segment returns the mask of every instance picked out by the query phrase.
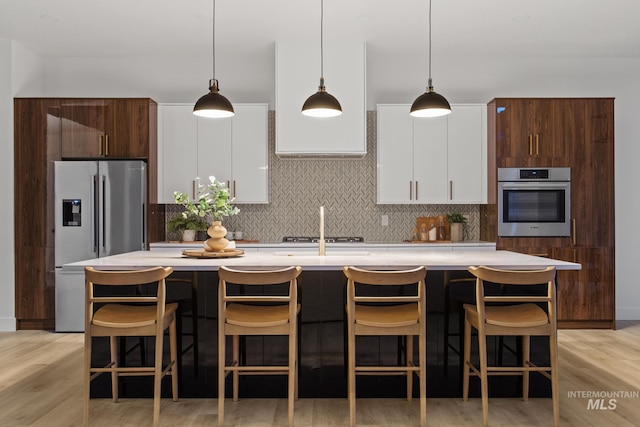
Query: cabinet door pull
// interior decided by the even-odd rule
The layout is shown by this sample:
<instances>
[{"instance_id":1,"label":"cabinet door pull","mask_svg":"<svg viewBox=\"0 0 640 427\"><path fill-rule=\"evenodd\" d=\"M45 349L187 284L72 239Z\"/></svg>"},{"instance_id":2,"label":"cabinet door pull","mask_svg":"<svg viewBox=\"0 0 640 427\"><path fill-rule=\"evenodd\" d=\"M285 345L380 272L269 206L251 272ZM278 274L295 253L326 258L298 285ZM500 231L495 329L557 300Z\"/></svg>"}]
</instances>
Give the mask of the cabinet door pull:
<instances>
[{"instance_id":1,"label":"cabinet door pull","mask_svg":"<svg viewBox=\"0 0 640 427\"><path fill-rule=\"evenodd\" d=\"M536 152L536 156L539 156L539 136L537 133L535 136Z\"/></svg>"},{"instance_id":2,"label":"cabinet door pull","mask_svg":"<svg viewBox=\"0 0 640 427\"><path fill-rule=\"evenodd\" d=\"M418 201L419 197L418 182L417 180L415 183L415 200Z\"/></svg>"},{"instance_id":3,"label":"cabinet door pull","mask_svg":"<svg viewBox=\"0 0 640 427\"><path fill-rule=\"evenodd\" d=\"M572 230L572 242L573 246L575 246L577 245L576 226L576 220L574 219L571 220Z\"/></svg>"},{"instance_id":4,"label":"cabinet door pull","mask_svg":"<svg viewBox=\"0 0 640 427\"><path fill-rule=\"evenodd\" d=\"M413 200L413 182L411 181L409 181L409 200Z\"/></svg>"},{"instance_id":5,"label":"cabinet door pull","mask_svg":"<svg viewBox=\"0 0 640 427\"><path fill-rule=\"evenodd\" d=\"M453 182L451 179L449 182L449 199L452 200L453 200Z\"/></svg>"},{"instance_id":6,"label":"cabinet door pull","mask_svg":"<svg viewBox=\"0 0 640 427\"><path fill-rule=\"evenodd\" d=\"M236 195L236 182L237 181L233 180L233 196L235 199Z\"/></svg>"},{"instance_id":7,"label":"cabinet door pull","mask_svg":"<svg viewBox=\"0 0 640 427\"><path fill-rule=\"evenodd\" d=\"M530 156L533 155L533 136L531 135L530 134L528 138L529 140L529 154Z\"/></svg>"},{"instance_id":8,"label":"cabinet door pull","mask_svg":"<svg viewBox=\"0 0 640 427\"><path fill-rule=\"evenodd\" d=\"M109 138L108 134L106 135L105 136L105 144L104 155L107 156L109 155Z\"/></svg>"},{"instance_id":9,"label":"cabinet door pull","mask_svg":"<svg viewBox=\"0 0 640 427\"><path fill-rule=\"evenodd\" d=\"M99 155L102 156L104 151L103 147L104 145L104 135L100 135L99 138Z\"/></svg>"},{"instance_id":10,"label":"cabinet door pull","mask_svg":"<svg viewBox=\"0 0 640 427\"><path fill-rule=\"evenodd\" d=\"M196 198L196 184L197 180L192 180L192 199L195 200Z\"/></svg>"}]
</instances>

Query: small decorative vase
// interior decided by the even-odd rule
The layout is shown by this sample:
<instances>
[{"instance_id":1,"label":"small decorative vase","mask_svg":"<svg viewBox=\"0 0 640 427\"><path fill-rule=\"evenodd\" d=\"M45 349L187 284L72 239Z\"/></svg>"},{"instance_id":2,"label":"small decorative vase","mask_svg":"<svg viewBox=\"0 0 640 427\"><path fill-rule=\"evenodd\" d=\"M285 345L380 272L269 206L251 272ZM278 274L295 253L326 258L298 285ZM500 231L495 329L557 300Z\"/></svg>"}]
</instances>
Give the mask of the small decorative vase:
<instances>
[{"instance_id":1,"label":"small decorative vase","mask_svg":"<svg viewBox=\"0 0 640 427\"><path fill-rule=\"evenodd\" d=\"M195 240L195 236L196 232L195 230L184 230L182 233L182 241L185 242L192 242Z\"/></svg>"},{"instance_id":2,"label":"small decorative vase","mask_svg":"<svg viewBox=\"0 0 640 427\"><path fill-rule=\"evenodd\" d=\"M205 251L214 251L218 252L224 250L230 242L225 238L227 231L222 225L220 221L217 220L212 222L212 225L208 228L207 233L211 237L205 241Z\"/></svg>"},{"instance_id":3,"label":"small decorative vase","mask_svg":"<svg viewBox=\"0 0 640 427\"><path fill-rule=\"evenodd\" d=\"M450 223L451 241L454 242L459 242L464 240L464 224L462 223L452 223L451 225Z\"/></svg>"}]
</instances>

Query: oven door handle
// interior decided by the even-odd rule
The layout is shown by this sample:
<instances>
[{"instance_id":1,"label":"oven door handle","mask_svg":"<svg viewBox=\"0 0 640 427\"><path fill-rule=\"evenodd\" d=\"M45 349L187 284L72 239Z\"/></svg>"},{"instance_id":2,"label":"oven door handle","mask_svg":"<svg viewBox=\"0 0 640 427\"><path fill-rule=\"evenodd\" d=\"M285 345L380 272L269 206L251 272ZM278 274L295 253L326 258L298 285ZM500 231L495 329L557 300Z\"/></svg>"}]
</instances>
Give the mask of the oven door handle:
<instances>
[{"instance_id":1,"label":"oven door handle","mask_svg":"<svg viewBox=\"0 0 640 427\"><path fill-rule=\"evenodd\" d=\"M564 190L570 188L570 182L564 182L561 183L557 182L543 182L511 183L506 183L504 182L500 184L502 189L511 190L551 190L557 189L558 190Z\"/></svg>"}]
</instances>

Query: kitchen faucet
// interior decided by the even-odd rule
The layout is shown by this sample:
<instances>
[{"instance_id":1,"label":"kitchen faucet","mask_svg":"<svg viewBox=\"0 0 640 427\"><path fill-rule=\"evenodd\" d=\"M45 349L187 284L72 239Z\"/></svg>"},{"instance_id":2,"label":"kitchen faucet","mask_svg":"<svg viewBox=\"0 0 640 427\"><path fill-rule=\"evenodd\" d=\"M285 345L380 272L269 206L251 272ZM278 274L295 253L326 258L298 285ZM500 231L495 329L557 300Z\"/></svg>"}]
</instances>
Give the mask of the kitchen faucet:
<instances>
[{"instance_id":1,"label":"kitchen faucet","mask_svg":"<svg viewBox=\"0 0 640 427\"><path fill-rule=\"evenodd\" d=\"M324 206L320 206L320 216L319 237L318 241L319 245L319 256L325 256L325 247L324 226Z\"/></svg>"}]
</instances>

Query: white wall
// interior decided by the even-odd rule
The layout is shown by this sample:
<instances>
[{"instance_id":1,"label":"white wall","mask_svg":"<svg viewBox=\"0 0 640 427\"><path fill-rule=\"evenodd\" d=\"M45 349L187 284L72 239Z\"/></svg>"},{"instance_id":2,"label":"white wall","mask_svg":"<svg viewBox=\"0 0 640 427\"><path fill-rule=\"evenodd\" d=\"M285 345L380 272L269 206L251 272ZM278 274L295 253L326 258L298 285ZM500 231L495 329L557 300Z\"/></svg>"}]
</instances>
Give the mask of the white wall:
<instances>
[{"instance_id":1,"label":"white wall","mask_svg":"<svg viewBox=\"0 0 640 427\"><path fill-rule=\"evenodd\" d=\"M3 201L0 205L0 269L3 273L0 280L0 331L15 330L15 315L14 268L13 185L13 105L11 69L12 64L11 47L11 40L0 39L0 172L0 194L4 195Z\"/></svg>"},{"instance_id":2,"label":"white wall","mask_svg":"<svg viewBox=\"0 0 640 427\"><path fill-rule=\"evenodd\" d=\"M640 226L635 221L640 205L635 182L636 161L640 158L640 122L637 118L636 102L640 97L640 59L633 58L503 57L481 56L471 57L434 57L433 74L435 89L453 103L484 103L495 97L615 97L616 175L616 302L618 319L640 319L640 287L636 285L634 248L640 237ZM174 58L157 57L153 58L45 58L45 91L28 96L133 96L150 97L159 102L193 102L206 92L210 73L210 59L206 57L188 57ZM418 60L414 57L380 57L372 46L367 55L368 109L375 109L376 103L409 103L425 90L427 65L425 60ZM274 108L274 83L275 79L273 51L248 57L230 56L217 56L217 77L220 81L221 92L233 102L267 102ZM316 76L310 76L310 91L315 90ZM7 161L4 155L0 162Z\"/></svg>"},{"instance_id":3,"label":"white wall","mask_svg":"<svg viewBox=\"0 0 640 427\"><path fill-rule=\"evenodd\" d=\"M117 97L150 97L159 103L176 102L193 102L209 91L208 87L211 76L211 59L206 56L200 57L181 57L177 58L157 57L115 58L48 58L46 65L46 95L52 97L82 97L86 96ZM240 103L261 102L269 102L272 109L275 104L275 61L273 52L263 55L259 54L242 57L233 56L216 60L216 77L219 81L220 92L234 102ZM315 90L317 77L310 84L311 90Z\"/></svg>"},{"instance_id":4,"label":"white wall","mask_svg":"<svg viewBox=\"0 0 640 427\"><path fill-rule=\"evenodd\" d=\"M45 93L44 68L44 58L16 42L12 42L12 89L15 97L34 97L43 96Z\"/></svg>"}]
</instances>

